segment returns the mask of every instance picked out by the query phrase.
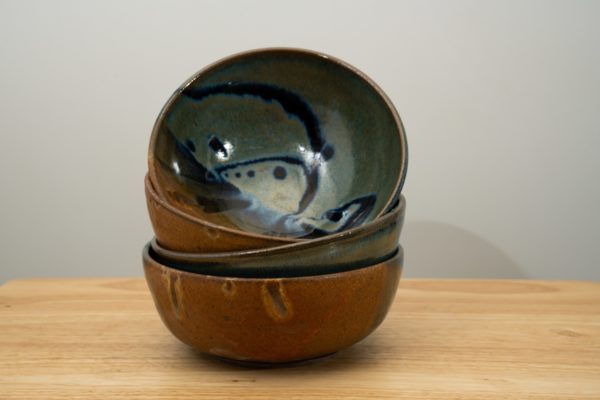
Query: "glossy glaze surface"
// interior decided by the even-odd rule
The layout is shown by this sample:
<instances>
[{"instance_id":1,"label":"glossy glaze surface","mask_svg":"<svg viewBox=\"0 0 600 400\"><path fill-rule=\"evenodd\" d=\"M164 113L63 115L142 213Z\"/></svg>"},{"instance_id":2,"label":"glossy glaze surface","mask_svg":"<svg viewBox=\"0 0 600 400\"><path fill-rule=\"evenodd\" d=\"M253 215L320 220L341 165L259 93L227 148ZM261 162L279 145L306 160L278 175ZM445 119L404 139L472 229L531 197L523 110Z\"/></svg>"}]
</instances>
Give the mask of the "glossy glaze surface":
<instances>
[{"instance_id":1,"label":"glossy glaze surface","mask_svg":"<svg viewBox=\"0 0 600 400\"><path fill-rule=\"evenodd\" d=\"M344 232L308 241L262 249L248 250L232 252L200 253L177 252L166 249L155 239L150 243L155 258L168 265L184 271L223 276L254 277L285 277L324 274L345 271L371 265L389 258L397 249L406 209L404 197L401 196L399 203L392 211L372 222Z\"/></svg>"},{"instance_id":2,"label":"glossy glaze surface","mask_svg":"<svg viewBox=\"0 0 600 400\"><path fill-rule=\"evenodd\" d=\"M281 363L310 359L332 353L349 346L366 337L383 321L396 292L402 267L402 260L398 256L375 265L346 272L326 275L273 279L253 279L218 277L185 272L169 268L154 261L150 256L146 245L143 255L145 275L157 309L164 323L175 336L185 343L205 353L223 358L248 362Z\"/></svg>"},{"instance_id":3,"label":"glossy glaze surface","mask_svg":"<svg viewBox=\"0 0 600 400\"><path fill-rule=\"evenodd\" d=\"M176 91L161 113L154 128L149 155L150 173L159 193L171 204L187 213L219 225L271 236L296 237L315 237L344 230L369 221L387 210L400 190L406 171L406 142L400 120L389 100L368 78L345 63L317 53L286 49L271 49L245 53L222 60L197 74Z\"/></svg>"}]
</instances>

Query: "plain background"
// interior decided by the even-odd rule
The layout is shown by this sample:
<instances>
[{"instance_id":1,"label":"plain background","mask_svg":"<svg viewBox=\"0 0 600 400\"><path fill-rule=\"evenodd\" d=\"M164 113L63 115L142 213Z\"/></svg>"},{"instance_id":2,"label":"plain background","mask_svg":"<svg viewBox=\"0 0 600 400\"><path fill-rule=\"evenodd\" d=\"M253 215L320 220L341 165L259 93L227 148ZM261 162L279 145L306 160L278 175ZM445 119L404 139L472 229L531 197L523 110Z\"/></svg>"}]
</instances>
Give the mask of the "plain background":
<instances>
[{"instance_id":1,"label":"plain background","mask_svg":"<svg viewBox=\"0 0 600 400\"><path fill-rule=\"evenodd\" d=\"M20 277L142 275L140 249L153 235L145 210L143 188L148 140L156 115L175 88L201 67L229 54L258 47L287 46L318 50L342 58L367 73L387 92L399 111L409 135L410 164L404 192L408 201L407 219L401 241L406 250L406 277L578 279L600 280L600 23L600 1L417 1L361 2L320 0L296 2L272 1L104 1L0 2L0 282Z\"/></svg>"}]
</instances>

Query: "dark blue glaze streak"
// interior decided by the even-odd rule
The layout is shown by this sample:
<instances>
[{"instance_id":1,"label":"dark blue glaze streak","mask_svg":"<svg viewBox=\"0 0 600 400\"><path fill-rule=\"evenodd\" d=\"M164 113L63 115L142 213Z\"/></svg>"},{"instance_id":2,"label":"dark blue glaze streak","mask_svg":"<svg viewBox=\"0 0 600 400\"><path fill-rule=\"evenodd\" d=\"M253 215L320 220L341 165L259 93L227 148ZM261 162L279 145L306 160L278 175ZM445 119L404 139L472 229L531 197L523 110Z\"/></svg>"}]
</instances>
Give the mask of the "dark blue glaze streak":
<instances>
[{"instance_id":1,"label":"dark blue glaze streak","mask_svg":"<svg viewBox=\"0 0 600 400\"><path fill-rule=\"evenodd\" d=\"M229 83L207 87L197 88L190 87L185 89L182 94L192 99L199 101L211 95L228 94L242 96L247 95L259 97L266 101L277 101L287 113L296 116L303 124L307 133L311 150L315 154L321 154L321 159L325 161L333 157L334 153L333 147L325 142L321 132L318 119L306 102L298 95L288 90L273 85L258 83L229 82ZM308 166L307 183L307 189L300 200L297 213L303 212L308 206L316 194L319 182L318 168L319 164L317 158L312 165ZM213 149L212 143L208 143Z\"/></svg>"}]
</instances>

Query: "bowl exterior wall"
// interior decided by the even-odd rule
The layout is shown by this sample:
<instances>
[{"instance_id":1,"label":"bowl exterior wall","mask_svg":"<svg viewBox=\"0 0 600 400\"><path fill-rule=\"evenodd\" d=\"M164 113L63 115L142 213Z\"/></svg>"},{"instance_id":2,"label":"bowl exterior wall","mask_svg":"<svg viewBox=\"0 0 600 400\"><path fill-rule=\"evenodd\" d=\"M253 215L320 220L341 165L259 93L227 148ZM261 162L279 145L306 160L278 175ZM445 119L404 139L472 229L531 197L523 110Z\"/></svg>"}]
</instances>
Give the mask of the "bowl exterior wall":
<instances>
[{"instance_id":1,"label":"bowl exterior wall","mask_svg":"<svg viewBox=\"0 0 600 400\"><path fill-rule=\"evenodd\" d=\"M166 267L151 259L146 248L144 259L145 276L157 309L165 325L180 340L204 353L229 359L248 362L281 363L310 359L329 354L352 345L370 334L384 320L396 292L402 269L402 252L387 261L371 266L346 272L327 275L272 279L249 279L209 276L185 272Z\"/></svg>"},{"instance_id":2,"label":"bowl exterior wall","mask_svg":"<svg viewBox=\"0 0 600 400\"><path fill-rule=\"evenodd\" d=\"M242 277L283 277L325 274L346 271L378 263L390 257L397 249L405 215L405 204L403 200L399 208L389 214L359 229L350 230L345 234L280 246L246 251L209 253L205 252L194 253L170 251L164 247L160 239L151 242L151 246L159 261L165 260L165 264L182 270L203 274Z\"/></svg>"},{"instance_id":3,"label":"bowl exterior wall","mask_svg":"<svg viewBox=\"0 0 600 400\"><path fill-rule=\"evenodd\" d=\"M158 241L167 249L184 252L221 252L265 248L296 242L299 240L273 237L271 238L245 234L244 232L236 232L206 223L188 216L164 202L153 189L150 180L146 176L145 187L146 202L151 223Z\"/></svg>"}]
</instances>

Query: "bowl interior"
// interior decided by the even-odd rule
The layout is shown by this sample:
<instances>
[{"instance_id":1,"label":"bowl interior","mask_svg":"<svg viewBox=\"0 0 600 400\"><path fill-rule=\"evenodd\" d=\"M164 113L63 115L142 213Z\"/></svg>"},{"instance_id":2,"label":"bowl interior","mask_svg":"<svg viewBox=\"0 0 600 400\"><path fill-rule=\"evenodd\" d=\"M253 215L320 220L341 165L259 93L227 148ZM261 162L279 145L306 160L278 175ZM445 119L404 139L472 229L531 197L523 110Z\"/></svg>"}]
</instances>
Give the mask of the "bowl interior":
<instances>
[{"instance_id":1,"label":"bowl interior","mask_svg":"<svg viewBox=\"0 0 600 400\"><path fill-rule=\"evenodd\" d=\"M159 192L167 201L186 212L214 223L258 234L292 237L314 237L341 231L374 219L387 210L400 191L406 168L406 143L399 117L384 94L363 75L345 64L322 55L305 51L280 49L256 51L234 56L210 66L185 83L166 104L154 128L149 154L150 172Z\"/></svg>"}]
</instances>

